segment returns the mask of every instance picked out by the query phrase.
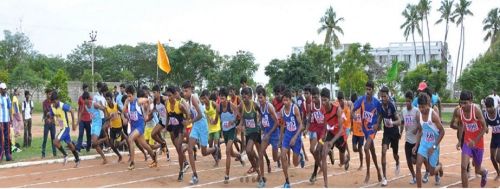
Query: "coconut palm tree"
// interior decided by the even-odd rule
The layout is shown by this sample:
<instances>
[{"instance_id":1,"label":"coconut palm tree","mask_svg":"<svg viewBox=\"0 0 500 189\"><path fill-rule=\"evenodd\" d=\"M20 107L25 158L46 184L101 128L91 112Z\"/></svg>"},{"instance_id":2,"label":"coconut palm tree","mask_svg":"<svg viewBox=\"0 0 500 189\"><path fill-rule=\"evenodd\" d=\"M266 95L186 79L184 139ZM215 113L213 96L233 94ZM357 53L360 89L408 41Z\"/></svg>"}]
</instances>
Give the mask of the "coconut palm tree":
<instances>
[{"instance_id":1,"label":"coconut palm tree","mask_svg":"<svg viewBox=\"0 0 500 189\"><path fill-rule=\"evenodd\" d=\"M325 42L324 40L324 45L329 47L331 46L331 42L333 42L333 46L336 48L340 48L340 41L338 37L337 33L339 33L343 35L343 29L339 26L340 22L344 20L343 16L338 19L336 13L331 6L327 9L327 10L324 15L320 20L320 23L322 23L322 25L318 30L318 34L319 34L324 31L326 31Z\"/></svg>"},{"instance_id":2,"label":"coconut palm tree","mask_svg":"<svg viewBox=\"0 0 500 189\"><path fill-rule=\"evenodd\" d=\"M413 41L415 62L417 62L416 57L417 55L415 37L414 38L415 29L421 36L422 32L419 23L420 20L416 5L407 4L406 8L402 13L403 17L406 19L404 23L399 28L404 30L403 34L405 37L406 41L407 41L410 34L411 34Z\"/></svg>"},{"instance_id":3,"label":"coconut palm tree","mask_svg":"<svg viewBox=\"0 0 500 189\"><path fill-rule=\"evenodd\" d=\"M461 29L459 48L458 54L457 57L457 68L459 67L458 66L460 55L460 50L462 51L462 55L460 65L460 69L457 69L456 68L455 78L455 82L456 82L458 74L461 73L463 65L463 60L465 44L464 36L465 36L464 24L463 24L465 17L469 15L473 17L473 14L470 9L469 9L472 2L473 1L461 0L455 4L455 9L452 14L453 19L457 21L456 22L457 26L460 25ZM457 71L460 70L460 72Z\"/></svg>"},{"instance_id":4,"label":"coconut palm tree","mask_svg":"<svg viewBox=\"0 0 500 189\"><path fill-rule=\"evenodd\" d=\"M421 12L422 18L420 19L425 19L427 28L428 40L428 55L429 55L428 59L430 62L431 57L431 53L430 40L431 42L430 36L430 32L428 20L428 17L430 13L431 7L431 1L429 0L420 0L419 4L417 5L417 9Z\"/></svg>"},{"instance_id":5,"label":"coconut palm tree","mask_svg":"<svg viewBox=\"0 0 500 189\"><path fill-rule=\"evenodd\" d=\"M445 53L444 53L446 57L445 58L446 62L448 62L447 58L448 50L447 38L449 29L449 22L454 23L454 19L451 17L453 5L454 0L442 0L440 8L438 10L441 14L440 19L436 21L435 25L436 24L439 24L445 21L445 32L444 43Z\"/></svg>"},{"instance_id":6,"label":"coconut palm tree","mask_svg":"<svg viewBox=\"0 0 500 189\"><path fill-rule=\"evenodd\" d=\"M490 44L490 49L491 47L495 41L499 34L498 32L500 31L500 10L499 8L495 8L489 11L488 16L483 20L483 31L486 31L487 33L485 37L484 36L484 41L489 41L487 40L491 39Z\"/></svg>"}]
</instances>

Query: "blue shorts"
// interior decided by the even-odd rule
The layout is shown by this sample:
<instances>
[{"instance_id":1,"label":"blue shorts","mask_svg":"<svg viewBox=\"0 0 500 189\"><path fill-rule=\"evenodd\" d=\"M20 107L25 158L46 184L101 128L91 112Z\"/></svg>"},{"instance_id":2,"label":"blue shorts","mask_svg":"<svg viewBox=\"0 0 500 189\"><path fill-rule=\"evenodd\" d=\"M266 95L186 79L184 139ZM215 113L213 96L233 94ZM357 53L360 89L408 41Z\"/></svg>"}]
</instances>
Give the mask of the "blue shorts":
<instances>
[{"instance_id":1,"label":"blue shorts","mask_svg":"<svg viewBox=\"0 0 500 189\"><path fill-rule=\"evenodd\" d=\"M189 137L194 139L199 140L200 145L203 147L207 147L208 145L208 123L203 119L200 120L194 123L191 131Z\"/></svg>"},{"instance_id":2,"label":"blue shorts","mask_svg":"<svg viewBox=\"0 0 500 189\"><path fill-rule=\"evenodd\" d=\"M70 132L70 128L69 127L65 127L61 129L57 135L57 139L60 141L64 141L66 144L70 144L71 142Z\"/></svg>"},{"instance_id":3,"label":"blue shorts","mask_svg":"<svg viewBox=\"0 0 500 189\"><path fill-rule=\"evenodd\" d=\"M136 130L138 131L139 135L144 135L145 130L145 126L144 125L140 126L137 126L131 125L131 129L130 134L132 133Z\"/></svg>"},{"instance_id":4,"label":"blue shorts","mask_svg":"<svg viewBox=\"0 0 500 189\"><path fill-rule=\"evenodd\" d=\"M316 132L310 131L308 133L309 139L317 139L318 137Z\"/></svg>"},{"instance_id":5,"label":"blue shorts","mask_svg":"<svg viewBox=\"0 0 500 189\"><path fill-rule=\"evenodd\" d=\"M290 142L293 136L294 135L286 135L285 133L282 144L282 148L289 149L291 148L294 153L299 155L301 151L302 144L302 140L300 135L298 136L294 145L295 146L290 146Z\"/></svg>"},{"instance_id":6,"label":"blue shorts","mask_svg":"<svg viewBox=\"0 0 500 189\"><path fill-rule=\"evenodd\" d=\"M92 124L91 127L91 135L94 135L98 137L100 136L102 128L102 125L100 124Z\"/></svg>"},{"instance_id":7,"label":"blue shorts","mask_svg":"<svg viewBox=\"0 0 500 189\"><path fill-rule=\"evenodd\" d=\"M364 137L362 136L357 136L353 135L352 140L352 144L354 148L354 146L361 147L364 145Z\"/></svg>"},{"instance_id":8,"label":"blue shorts","mask_svg":"<svg viewBox=\"0 0 500 189\"><path fill-rule=\"evenodd\" d=\"M273 150L277 150L278 149L279 139L279 135L278 137L274 136L271 136L269 139L268 144L270 144L271 145ZM264 134L262 134L262 139L264 139Z\"/></svg>"},{"instance_id":9,"label":"blue shorts","mask_svg":"<svg viewBox=\"0 0 500 189\"><path fill-rule=\"evenodd\" d=\"M432 149L432 145L427 145L423 143L420 143L418 150L418 154L422 156L428 161L430 165L434 168L437 166L439 158L439 146L438 148L434 150L433 154L431 154L430 158L428 155L428 151L431 147Z\"/></svg>"}]
</instances>

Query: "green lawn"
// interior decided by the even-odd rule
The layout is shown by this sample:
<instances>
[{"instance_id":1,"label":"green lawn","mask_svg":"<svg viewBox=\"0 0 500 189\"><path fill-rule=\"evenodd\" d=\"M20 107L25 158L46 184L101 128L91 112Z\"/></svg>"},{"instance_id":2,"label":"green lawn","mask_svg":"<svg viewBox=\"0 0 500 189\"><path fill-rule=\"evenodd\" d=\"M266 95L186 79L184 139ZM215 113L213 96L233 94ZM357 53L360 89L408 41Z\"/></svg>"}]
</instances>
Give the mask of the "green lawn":
<instances>
[{"instance_id":1,"label":"green lawn","mask_svg":"<svg viewBox=\"0 0 500 189\"><path fill-rule=\"evenodd\" d=\"M43 138L42 137L38 137L33 139L31 148L21 148L22 151L17 153L13 153L12 156L14 161L7 162L3 160L1 164L26 161L41 160L41 148L43 140ZM52 152L52 150L50 140L50 136L49 136L46 147L46 155L45 159L49 159L62 158L62 154L57 150L57 157L53 157ZM80 154L81 155L86 155L95 154L95 150L91 150L88 154L86 150L82 150ZM22 137L17 139L19 144L22 145ZM66 150L70 157L71 156L72 156L71 152L67 149ZM66 149L66 144L63 143L63 145Z\"/></svg>"},{"instance_id":2,"label":"green lawn","mask_svg":"<svg viewBox=\"0 0 500 189\"><path fill-rule=\"evenodd\" d=\"M441 118L444 123L446 123L445 127L446 126L449 126L449 124L451 121L452 116L453 112L442 112Z\"/></svg>"}]
</instances>

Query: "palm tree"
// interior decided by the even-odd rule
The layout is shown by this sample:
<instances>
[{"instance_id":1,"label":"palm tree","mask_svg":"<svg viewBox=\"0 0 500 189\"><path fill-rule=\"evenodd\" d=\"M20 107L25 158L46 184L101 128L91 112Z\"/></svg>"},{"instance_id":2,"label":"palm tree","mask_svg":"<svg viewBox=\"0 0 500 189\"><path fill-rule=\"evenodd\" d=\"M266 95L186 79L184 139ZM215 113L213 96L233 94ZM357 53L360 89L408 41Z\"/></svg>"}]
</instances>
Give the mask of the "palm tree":
<instances>
[{"instance_id":1,"label":"palm tree","mask_svg":"<svg viewBox=\"0 0 500 189\"><path fill-rule=\"evenodd\" d=\"M484 41L491 39L490 44L490 48L496 40L499 34L498 33L500 30L500 9L498 8L493 8L488 14L488 15L483 21L484 26L483 27L483 31L484 31L488 32L486 36L484 37Z\"/></svg>"},{"instance_id":2,"label":"palm tree","mask_svg":"<svg viewBox=\"0 0 500 189\"><path fill-rule=\"evenodd\" d=\"M444 20L446 25L445 28L444 47L445 52L444 53L446 62L448 62L448 48L447 39L449 28L449 22L454 23L454 19L451 16L452 12L453 2L455 0L442 0L440 8L438 10L441 14L441 16L439 20L437 20L435 24L441 24Z\"/></svg>"},{"instance_id":3,"label":"palm tree","mask_svg":"<svg viewBox=\"0 0 500 189\"><path fill-rule=\"evenodd\" d=\"M428 48L429 62L431 58L430 36L430 32L428 20L428 15L430 14L431 6L431 1L429 0L420 0L419 5L418 3L417 9L421 12L422 18L420 19L425 19L427 28L428 40Z\"/></svg>"},{"instance_id":4,"label":"palm tree","mask_svg":"<svg viewBox=\"0 0 500 189\"><path fill-rule=\"evenodd\" d=\"M420 20L416 5L407 4L406 8L402 13L403 17L406 19L404 23L399 27L404 30L403 34L405 37L406 41L407 41L410 34L412 35L414 49L415 57L415 62L417 62L416 57L417 57L416 44L414 35L415 31L416 30L421 36L422 32L420 28L419 23Z\"/></svg>"},{"instance_id":5,"label":"palm tree","mask_svg":"<svg viewBox=\"0 0 500 189\"><path fill-rule=\"evenodd\" d=\"M325 15L320 19L320 23L322 23L322 25L318 30L318 34L326 30L326 34L324 44L326 46L331 46L331 42L333 41L333 44L335 48L339 48L340 46L340 41L336 32L337 32L343 35L343 30L339 25L340 22L344 20L344 18L343 17L337 18L336 12L335 12L331 6L330 6L325 13Z\"/></svg>"},{"instance_id":6,"label":"palm tree","mask_svg":"<svg viewBox=\"0 0 500 189\"><path fill-rule=\"evenodd\" d=\"M460 23L461 31L460 38L459 49L457 57L457 68L458 68L458 64L460 56L460 48L462 51L462 56L460 66L460 73L456 68L455 78L455 82L456 82L458 74L461 73L463 64L463 60L465 44L464 35L465 37L465 32L463 23L466 15L467 16L469 15L473 16L473 14L470 10L469 8L471 4L471 1L463 0L461 0L455 4L455 9L452 14L452 18L456 20L457 27Z\"/></svg>"}]
</instances>

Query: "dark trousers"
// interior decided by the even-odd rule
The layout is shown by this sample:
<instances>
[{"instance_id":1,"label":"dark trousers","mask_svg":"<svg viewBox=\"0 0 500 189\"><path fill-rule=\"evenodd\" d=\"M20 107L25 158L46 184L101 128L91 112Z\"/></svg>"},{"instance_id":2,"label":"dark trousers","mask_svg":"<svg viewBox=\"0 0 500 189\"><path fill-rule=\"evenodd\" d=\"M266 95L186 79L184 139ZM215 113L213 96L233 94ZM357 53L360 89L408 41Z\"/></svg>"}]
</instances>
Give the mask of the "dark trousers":
<instances>
[{"instance_id":1,"label":"dark trousers","mask_svg":"<svg viewBox=\"0 0 500 189\"><path fill-rule=\"evenodd\" d=\"M42 156L45 157L45 151L47 139L47 138L50 131L50 136L51 138L50 143L52 147L52 151L54 156L58 155L57 154L56 151L56 147L54 146L53 141L55 139L56 131L55 124L51 123L52 124L44 124L44 132L42 146Z\"/></svg>"},{"instance_id":2,"label":"dark trousers","mask_svg":"<svg viewBox=\"0 0 500 189\"><path fill-rule=\"evenodd\" d=\"M23 143L23 147L31 147L32 137L32 119L30 118L31 119L26 119L24 122L24 132Z\"/></svg>"},{"instance_id":3,"label":"dark trousers","mask_svg":"<svg viewBox=\"0 0 500 189\"><path fill-rule=\"evenodd\" d=\"M5 155L5 159L8 161L12 160L11 151L10 131L10 130L8 122L1 122L0 125L0 136L1 134L0 141L0 161L4 159L3 158Z\"/></svg>"},{"instance_id":4,"label":"dark trousers","mask_svg":"<svg viewBox=\"0 0 500 189\"><path fill-rule=\"evenodd\" d=\"M86 148L87 152L90 151L91 145L91 122L89 121L80 121L79 126L79 131L77 143L76 149L79 153L82 147L83 138L84 132L85 132L87 140L86 143Z\"/></svg>"}]
</instances>

